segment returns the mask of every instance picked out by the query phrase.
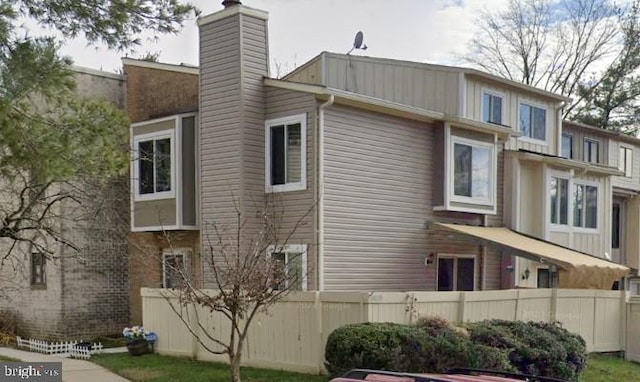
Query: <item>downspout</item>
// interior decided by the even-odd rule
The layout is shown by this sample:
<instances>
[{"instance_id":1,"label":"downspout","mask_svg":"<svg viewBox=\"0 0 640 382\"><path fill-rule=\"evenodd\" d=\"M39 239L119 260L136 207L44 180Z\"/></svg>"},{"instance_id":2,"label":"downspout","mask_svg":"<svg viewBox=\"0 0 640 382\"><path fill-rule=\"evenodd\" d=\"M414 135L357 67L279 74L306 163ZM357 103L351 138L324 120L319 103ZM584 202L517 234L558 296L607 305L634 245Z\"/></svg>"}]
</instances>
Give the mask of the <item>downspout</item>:
<instances>
[{"instance_id":1,"label":"downspout","mask_svg":"<svg viewBox=\"0 0 640 382\"><path fill-rule=\"evenodd\" d=\"M556 150L557 150L555 154L558 156L562 156L562 143L563 121L563 110L566 105L566 101L562 101L561 103L556 106L557 110L556 115L556 117L558 121L557 135Z\"/></svg>"},{"instance_id":2,"label":"downspout","mask_svg":"<svg viewBox=\"0 0 640 382\"><path fill-rule=\"evenodd\" d=\"M317 249L318 275L318 291L324 291L324 110L333 104L335 99L334 95L330 95L329 99L318 107L318 182L317 186L318 194L317 204L318 216L318 245Z\"/></svg>"}]
</instances>

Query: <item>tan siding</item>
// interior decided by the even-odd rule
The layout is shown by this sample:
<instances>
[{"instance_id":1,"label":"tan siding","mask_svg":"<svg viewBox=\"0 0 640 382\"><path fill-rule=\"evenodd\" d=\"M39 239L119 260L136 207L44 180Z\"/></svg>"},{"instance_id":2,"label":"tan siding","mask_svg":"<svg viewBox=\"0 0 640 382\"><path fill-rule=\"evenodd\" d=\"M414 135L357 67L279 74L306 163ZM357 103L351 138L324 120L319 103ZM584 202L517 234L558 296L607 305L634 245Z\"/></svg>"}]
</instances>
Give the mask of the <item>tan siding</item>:
<instances>
[{"instance_id":1,"label":"tan siding","mask_svg":"<svg viewBox=\"0 0 640 382\"><path fill-rule=\"evenodd\" d=\"M273 88L267 88L266 113L266 120L301 114L307 114L307 189L303 191L283 192L272 195L282 204L283 210L282 224L283 229L290 232L301 217L311 210L302 222L304 222L296 231L290 242L309 245L307 257L308 285L310 290L316 288L316 273L317 269L316 250L317 242L315 234L316 230L315 218L315 199L314 190L316 182L314 177L315 172L316 118L316 103L314 97L308 94ZM256 178L260 181L260 187L264 190L265 177L264 172L264 160L262 158L260 175ZM261 154L264 159L264 125L261 130Z\"/></svg>"},{"instance_id":2,"label":"tan siding","mask_svg":"<svg viewBox=\"0 0 640 382\"><path fill-rule=\"evenodd\" d=\"M640 198L631 198L626 204L626 230L624 239L625 241L624 247L627 261L627 265L636 269L640 269L640 235L637 234L640 232Z\"/></svg>"},{"instance_id":3,"label":"tan siding","mask_svg":"<svg viewBox=\"0 0 640 382\"><path fill-rule=\"evenodd\" d=\"M573 159L581 161L585 161L584 152L584 143L586 138L599 142L599 156L601 164L609 164L612 166L617 166L617 158L618 154L616 149L615 153L609 153L609 139L604 136L592 133L592 132L569 127L565 127L562 132L570 134L573 136ZM611 155L615 157L610 157Z\"/></svg>"},{"instance_id":4,"label":"tan siding","mask_svg":"<svg viewBox=\"0 0 640 382\"><path fill-rule=\"evenodd\" d=\"M619 158L619 150L621 146L632 150L632 177L618 176L612 177L613 186L637 191L640 190L640 146L631 144L626 142L621 142L610 139L609 148L608 162L611 166L620 167Z\"/></svg>"},{"instance_id":5,"label":"tan siding","mask_svg":"<svg viewBox=\"0 0 640 382\"><path fill-rule=\"evenodd\" d=\"M291 73L287 75L282 78L288 81L319 85L322 84L322 63L321 56L317 56L317 57L308 62L303 66L295 70ZM274 74L278 77L278 72Z\"/></svg>"},{"instance_id":6,"label":"tan siding","mask_svg":"<svg viewBox=\"0 0 640 382\"><path fill-rule=\"evenodd\" d=\"M556 232L552 231L549 235L549 241L565 247L570 247L570 236L568 232Z\"/></svg>"},{"instance_id":7,"label":"tan siding","mask_svg":"<svg viewBox=\"0 0 640 382\"><path fill-rule=\"evenodd\" d=\"M522 232L539 238L543 238L543 230L544 224L543 220L544 214L543 207L544 203L543 196L546 197L547 193L544 189L544 184L542 176L542 165L536 164L521 162L520 193L520 232Z\"/></svg>"},{"instance_id":8,"label":"tan siding","mask_svg":"<svg viewBox=\"0 0 640 382\"><path fill-rule=\"evenodd\" d=\"M234 199L240 197L242 188L241 167L241 104L241 72L239 43L240 45L239 14L226 19L200 26L200 140L200 166L201 176L200 224L203 242L209 235L207 223L215 222L221 225L231 224L234 218L233 207ZM204 267L204 280L206 285L212 281L208 267Z\"/></svg>"},{"instance_id":9,"label":"tan siding","mask_svg":"<svg viewBox=\"0 0 640 382\"><path fill-rule=\"evenodd\" d=\"M425 67L420 65L397 61L373 60L363 57L326 54L326 71L328 78L324 79L327 86L422 108L454 115L459 114L458 105L460 101L459 96L459 85L460 77L458 72L453 70L439 70Z\"/></svg>"},{"instance_id":10,"label":"tan siding","mask_svg":"<svg viewBox=\"0 0 640 382\"><path fill-rule=\"evenodd\" d=\"M171 226L176 224L176 201L173 197L172 199L155 200L147 201L139 201L134 203L134 226L139 228L146 227Z\"/></svg>"},{"instance_id":11,"label":"tan siding","mask_svg":"<svg viewBox=\"0 0 640 382\"><path fill-rule=\"evenodd\" d=\"M165 120L160 122L147 124L140 126L133 127L133 133L134 137L138 135L157 132L165 130L174 129L175 127L175 119L171 119L169 120Z\"/></svg>"},{"instance_id":12,"label":"tan siding","mask_svg":"<svg viewBox=\"0 0 640 382\"><path fill-rule=\"evenodd\" d=\"M425 289L427 285L424 264L427 249L426 218L430 215L431 187L431 156L427 152L432 143L432 135L429 126L372 114L366 115L349 109L334 107L326 111L325 172L325 285L327 290L392 290Z\"/></svg>"}]
</instances>

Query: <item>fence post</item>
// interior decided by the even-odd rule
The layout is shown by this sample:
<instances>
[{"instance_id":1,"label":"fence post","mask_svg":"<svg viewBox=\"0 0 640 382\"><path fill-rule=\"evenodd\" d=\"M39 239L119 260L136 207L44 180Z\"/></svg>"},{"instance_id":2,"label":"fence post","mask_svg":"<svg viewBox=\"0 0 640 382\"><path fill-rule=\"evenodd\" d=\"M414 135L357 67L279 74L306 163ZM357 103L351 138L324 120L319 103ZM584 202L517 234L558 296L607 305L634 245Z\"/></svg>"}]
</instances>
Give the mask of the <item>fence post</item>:
<instances>
[{"instance_id":1,"label":"fence post","mask_svg":"<svg viewBox=\"0 0 640 382\"><path fill-rule=\"evenodd\" d=\"M558 321L557 316L558 293L558 288L554 288L552 289L551 302L550 313L549 322L554 322Z\"/></svg>"},{"instance_id":2,"label":"fence post","mask_svg":"<svg viewBox=\"0 0 640 382\"><path fill-rule=\"evenodd\" d=\"M466 292L460 292L459 309L459 317L460 323L464 323L466 320Z\"/></svg>"},{"instance_id":3,"label":"fence post","mask_svg":"<svg viewBox=\"0 0 640 382\"><path fill-rule=\"evenodd\" d=\"M191 310L191 314L189 314L189 323L194 333L190 336L191 340L191 344L192 358L197 360L199 343L196 337L199 333L199 326L198 319L196 313L198 307L195 303L191 303L185 308ZM168 298L174 298L172 296Z\"/></svg>"}]
</instances>

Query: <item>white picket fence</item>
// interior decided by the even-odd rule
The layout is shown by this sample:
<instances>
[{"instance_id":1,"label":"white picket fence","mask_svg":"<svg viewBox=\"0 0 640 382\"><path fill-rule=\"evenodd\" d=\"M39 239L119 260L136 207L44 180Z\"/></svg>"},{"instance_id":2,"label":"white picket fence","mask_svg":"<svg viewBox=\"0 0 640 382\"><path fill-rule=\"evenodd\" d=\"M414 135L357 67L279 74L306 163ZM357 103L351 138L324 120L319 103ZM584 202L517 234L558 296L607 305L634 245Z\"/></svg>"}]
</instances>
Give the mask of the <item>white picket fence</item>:
<instances>
[{"instance_id":1,"label":"white picket fence","mask_svg":"<svg viewBox=\"0 0 640 382\"><path fill-rule=\"evenodd\" d=\"M27 348L31 351L47 354L53 354L82 359L90 359L91 355L94 354L101 353L103 349L103 345L100 343L93 343L90 348L83 346L77 346L82 341L52 342L48 342L43 340L31 339L26 340L21 338L19 335L16 339L17 346Z\"/></svg>"}]
</instances>

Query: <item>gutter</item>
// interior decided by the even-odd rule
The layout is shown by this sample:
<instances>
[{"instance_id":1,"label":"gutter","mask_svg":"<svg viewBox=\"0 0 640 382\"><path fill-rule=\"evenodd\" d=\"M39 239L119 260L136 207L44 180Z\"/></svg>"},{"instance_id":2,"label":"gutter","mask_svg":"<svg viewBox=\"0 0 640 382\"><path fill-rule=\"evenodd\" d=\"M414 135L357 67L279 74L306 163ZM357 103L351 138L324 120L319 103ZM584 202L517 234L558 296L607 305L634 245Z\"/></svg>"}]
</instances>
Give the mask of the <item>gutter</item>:
<instances>
[{"instance_id":1,"label":"gutter","mask_svg":"<svg viewBox=\"0 0 640 382\"><path fill-rule=\"evenodd\" d=\"M318 196L317 200L318 204L318 244L317 248L318 276L318 291L324 291L324 207L324 110L334 104L335 99L335 95L330 95L328 100L320 105L318 109L318 185L317 183Z\"/></svg>"}]
</instances>

